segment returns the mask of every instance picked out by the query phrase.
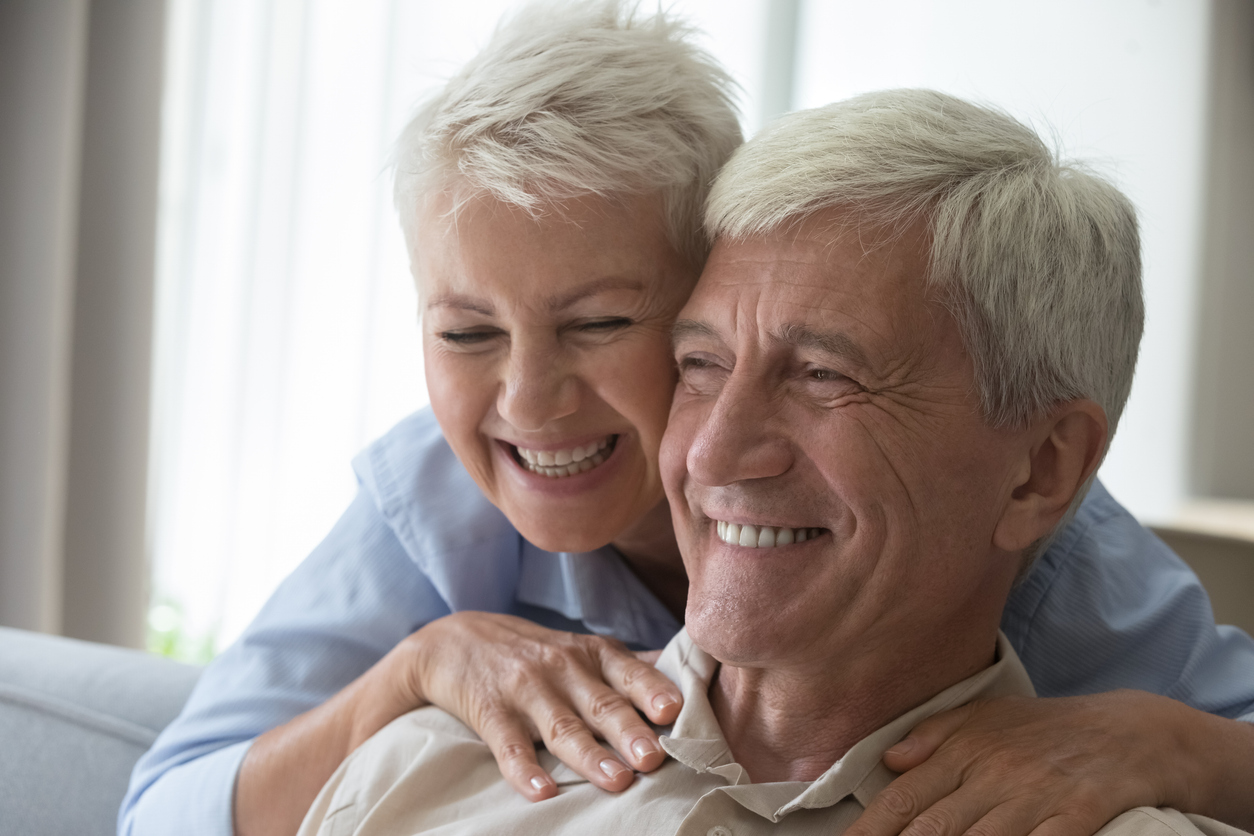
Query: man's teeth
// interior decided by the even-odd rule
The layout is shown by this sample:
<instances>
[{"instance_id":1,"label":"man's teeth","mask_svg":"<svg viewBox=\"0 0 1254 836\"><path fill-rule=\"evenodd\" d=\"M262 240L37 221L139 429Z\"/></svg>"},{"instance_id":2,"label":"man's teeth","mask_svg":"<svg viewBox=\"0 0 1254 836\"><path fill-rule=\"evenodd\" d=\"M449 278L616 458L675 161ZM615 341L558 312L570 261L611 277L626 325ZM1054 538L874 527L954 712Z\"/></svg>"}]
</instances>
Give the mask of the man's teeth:
<instances>
[{"instance_id":1,"label":"man's teeth","mask_svg":"<svg viewBox=\"0 0 1254 836\"><path fill-rule=\"evenodd\" d=\"M612 451L616 436L609 436L603 439L575 448L560 450L535 450L519 447L515 448L523 466L534 473L550 477L562 477L588 471L602 464Z\"/></svg>"},{"instance_id":2,"label":"man's teeth","mask_svg":"<svg viewBox=\"0 0 1254 836\"><path fill-rule=\"evenodd\" d=\"M752 548L765 548L800 543L819 536L824 529L818 528L781 528L730 523L717 520L717 530L719 539L729 544Z\"/></svg>"}]
</instances>

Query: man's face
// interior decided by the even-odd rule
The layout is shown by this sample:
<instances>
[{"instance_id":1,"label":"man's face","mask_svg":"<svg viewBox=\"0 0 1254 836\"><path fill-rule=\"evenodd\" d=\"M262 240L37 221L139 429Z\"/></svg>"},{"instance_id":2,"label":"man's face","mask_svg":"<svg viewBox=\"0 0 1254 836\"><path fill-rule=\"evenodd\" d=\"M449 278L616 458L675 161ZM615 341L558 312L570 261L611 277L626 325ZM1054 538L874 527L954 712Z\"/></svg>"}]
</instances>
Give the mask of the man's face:
<instances>
[{"instance_id":1,"label":"man's face","mask_svg":"<svg viewBox=\"0 0 1254 836\"><path fill-rule=\"evenodd\" d=\"M927 236L921 224L886 245L884 231L863 226L848 213L826 212L784 232L716 246L695 291L674 328L680 377L661 454L663 474L691 584L686 619L692 639L718 659L745 667L788 666L891 647L905 661L922 640L965 641L964 628L996 618L1015 572L1017 556L995 550L991 535L1014 481L1016 434L987 427L980 414L972 367L953 316L926 292Z\"/></svg>"}]
</instances>

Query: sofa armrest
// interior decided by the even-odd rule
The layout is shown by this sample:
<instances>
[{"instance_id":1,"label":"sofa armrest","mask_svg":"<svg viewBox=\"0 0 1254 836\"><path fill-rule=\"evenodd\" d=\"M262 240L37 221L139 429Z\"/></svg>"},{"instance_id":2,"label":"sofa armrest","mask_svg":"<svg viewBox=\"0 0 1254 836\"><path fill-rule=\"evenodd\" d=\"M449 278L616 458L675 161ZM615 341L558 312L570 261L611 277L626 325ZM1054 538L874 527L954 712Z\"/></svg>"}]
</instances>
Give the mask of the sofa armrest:
<instances>
[{"instance_id":1,"label":"sofa armrest","mask_svg":"<svg viewBox=\"0 0 1254 836\"><path fill-rule=\"evenodd\" d=\"M0 818L7 832L30 834L115 834L116 818L134 763L181 709L201 670L136 651L0 627Z\"/></svg>"}]
</instances>

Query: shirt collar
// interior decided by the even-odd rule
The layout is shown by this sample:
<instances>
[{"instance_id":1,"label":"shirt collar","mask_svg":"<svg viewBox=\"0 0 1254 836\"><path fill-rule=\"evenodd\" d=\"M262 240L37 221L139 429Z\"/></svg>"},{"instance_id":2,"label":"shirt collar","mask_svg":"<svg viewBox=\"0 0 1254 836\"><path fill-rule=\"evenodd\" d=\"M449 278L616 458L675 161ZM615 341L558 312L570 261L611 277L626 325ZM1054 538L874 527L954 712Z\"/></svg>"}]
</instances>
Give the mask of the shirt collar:
<instances>
[{"instance_id":1,"label":"shirt collar","mask_svg":"<svg viewBox=\"0 0 1254 836\"><path fill-rule=\"evenodd\" d=\"M681 631L666 648L657 666L680 686L685 702L670 734L660 738L664 749L677 761L697 771L720 775L730 786L724 791L748 809L775 823L795 810L829 807L852 795L864 808L897 775L882 764L883 754L925 718L978 699L1012 695L1035 696L1026 672L1006 637L998 632L996 663L947 689L921 705L895 719L865 737L815 781L752 784L745 769L736 763L719 727L707 695L719 663L695 645L685 631Z\"/></svg>"}]
</instances>

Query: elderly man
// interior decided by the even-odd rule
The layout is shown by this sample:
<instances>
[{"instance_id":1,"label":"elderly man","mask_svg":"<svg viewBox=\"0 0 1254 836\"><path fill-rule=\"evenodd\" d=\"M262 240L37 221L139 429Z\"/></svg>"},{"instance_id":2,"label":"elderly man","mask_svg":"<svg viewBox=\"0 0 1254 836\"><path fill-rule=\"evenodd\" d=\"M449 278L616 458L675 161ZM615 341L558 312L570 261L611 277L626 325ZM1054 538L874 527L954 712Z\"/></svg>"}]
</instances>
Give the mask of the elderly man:
<instances>
[{"instance_id":1,"label":"elderly man","mask_svg":"<svg viewBox=\"0 0 1254 836\"><path fill-rule=\"evenodd\" d=\"M1004 116L931 91L895 91L792 115L738 152L714 186L706 221L718 243L673 332L680 379L661 456L667 492L691 584L684 631L669 644L658 666L682 687L685 706L663 743L671 760L620 795L606 795L548 757L560 794L531 805L508 788L484 743L447 714L427 707L398 719L354 753L325 787L304 822L304 834L521 833L840 834L892 780L883 754L925 717L984 697L1033 695L1029 678L998 626L1009 589L1081 500L1106 449L1130 389L1142 319L1136 222L1128 201L1103 180L1057 165L1034 133ZM1104 833L1237 834L1237 829L1212 819L1146 806L1117 817ZM1215 717L1197 722L1231 723L1230 751L1213 751L1203 786L1222 786L1249 748L1250 728ZM1206 810L1236 822L1249 812L1208 798ZM1165 788L1151 800L1183 798Z\"/></svg>"}]
</instances>

